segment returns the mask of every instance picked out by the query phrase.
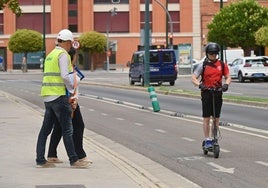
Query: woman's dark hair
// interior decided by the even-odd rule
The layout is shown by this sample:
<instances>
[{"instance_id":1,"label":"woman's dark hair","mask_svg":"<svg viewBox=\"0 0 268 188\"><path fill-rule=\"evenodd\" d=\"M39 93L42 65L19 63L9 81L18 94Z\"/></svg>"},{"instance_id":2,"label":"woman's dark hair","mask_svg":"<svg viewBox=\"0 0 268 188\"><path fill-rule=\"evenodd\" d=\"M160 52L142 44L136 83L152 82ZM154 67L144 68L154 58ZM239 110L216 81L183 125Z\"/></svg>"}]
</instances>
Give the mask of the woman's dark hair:
<instances>
[{"instance_id":1,"label":"woman's dark hair","mask_svg":"<svg viewBox=\"0 0 268 188\"><path fill-rule=\"evenodd\" d=\"M71 58L72 61L73 59L74 54L75 56L76 50L76 49L72 47L71 48L68 53L69 53L69 54Z\"/></svg>"}]
</instances>

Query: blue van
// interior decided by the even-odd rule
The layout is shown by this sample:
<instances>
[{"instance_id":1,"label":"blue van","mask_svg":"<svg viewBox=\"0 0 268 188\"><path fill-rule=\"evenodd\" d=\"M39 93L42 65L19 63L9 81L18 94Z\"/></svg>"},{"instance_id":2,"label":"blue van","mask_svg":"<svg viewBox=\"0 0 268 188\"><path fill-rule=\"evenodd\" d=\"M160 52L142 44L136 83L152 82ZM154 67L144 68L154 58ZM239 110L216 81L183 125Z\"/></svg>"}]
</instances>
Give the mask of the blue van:
<instances>
[{"instance_id":1,"label":"blue van","mask_svg":"<svg viewBox=\"0 0 268 188\"><path fill-rule=\"evenodd\" d=\"M164 82L168 82L173 87L177 78L178 70L176 58L175 53L173 49L155 49L149 51L149 57L150 83L152 82L156 82L160 85ZM129 76L129 81L130 85L134 85L136 81L137 82L140 82L143 87L144 85L145 63L145 51L138 51L133 54L132 59L130 63Z\"/></svg>"}]
</instances>

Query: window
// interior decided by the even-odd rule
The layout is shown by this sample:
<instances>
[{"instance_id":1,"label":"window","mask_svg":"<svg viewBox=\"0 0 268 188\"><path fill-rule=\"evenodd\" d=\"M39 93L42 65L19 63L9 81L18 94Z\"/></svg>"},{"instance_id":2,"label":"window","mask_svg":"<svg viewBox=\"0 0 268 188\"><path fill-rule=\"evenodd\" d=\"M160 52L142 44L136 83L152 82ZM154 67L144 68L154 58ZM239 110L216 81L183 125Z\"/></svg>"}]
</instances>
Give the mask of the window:
<instances>
[{"instance_id":1,"label":"window","mask_svg":"<svg viewBox=\"0 0 268 188\"><path fill-rule=\"evenodd\" d=\"M158 53L159 52L150 52L149 62L152 63L158 63L159 62Z\"/></svg>"},{"instance_id":2,"label":"window","mask_svg":"<svg viewBox=\"0 0 268 188\"><path fill-rule=\"evenodd\" d=\"M144 4L145 2L145 0L139 0L141 1L139 2ZM150 0L149 3L152 3L152 0Z\"/></svg>"},{"instance_id":3,"label":"window","mask_svg":"<svg viewBox=\"0 0 268 188\"><path fill-rule=\"evenodd\" d=\"M173 26L173 31L176 32L180 32L180 12L178 11L171 11L169 12L172 20Z\"/></svg>"},{"instance_id":4,"label":"window","mask_svg":"<svg viewBox=\"0 0 268 188\"><path fill-rule=\"evenodd\" d=\"M19 0L19 5L43 5L43 0ZM51 0L45 0L45 4L48 5L49 5Z\"/></svg>"},{"instance_id":5,"label":"window","mask_svg":"<svg viewBox=\"0 0 268 188\"><path fill-rule=\"evenodd\" d=\"M163 52L163 62L172 62L172 53L170 52Z\"/></svg>"},{"instance_id":6,"label":"window","mask_svg":"<svg viewBox=\"0 0 268 188\"><path fill-rule=\"evenodd\" d=\"M69 28L68 29L73 32L77 32L77 29L78 31L77 25L70 25L69 23Z\"/></svg>"},{"instance_id":7,"label":"window","mask_svg":"<svg viewBox=\"0 0 268 188\"><path fill-rule=\"evenodd\" d=\"M77 14L78 16L77 4L77 0L69 0L68 3L68 29L73 32L78 32L78 21Z\"/></svg>"},{"instance_id":8,"label":"window","mask_svg":"<svg viewBox=\"0 0 268 188\"><path fill-rule=\"evenodd\" d=\"M21 16L16 18L16 24L17 28L15 29L21 29L25 28L38 31L38 32L43 33L43 15L42 13L25 13ZM46 33L50 33L51 31L50 14L48 13L46 13ZM41 22L42 24L40 24Z\"/></svg>"},{"instance_id":9,"label":"window","mask_svg":"<svg viewBox=\"0 0 268 188\"><path fill-rule=\"evenodd\" d=\"M0 17L0 34L3 34L4 32L4 26L3 19L3 15L1 12Z\"/></svg>"},{"instance_id":10,"label":"window","mask_svg":"<svg viewBox=\"0 0 268 188\"><path fill-rule=\"evenodd\" d=\"M107 28L110 33L116 32L117 33L129 32L129 13L127 12L118 12L118 14L112 17L110 12L95 12L94 15L94 30L98 31L99 32L107 32Z\"/></svg>"},{"instance_id":11,"label":"window","mask_svg":"<svg viewBox=\"0 0 268 188\"><path fill-rule=\"evenodd\" d=\"M77 0L69 0L68 4L77 4Z\"/></svg>"},{"instance_id":12,"label":"window","mask_svg":"<svg viewBox=\"0 0 268 188\"><path fill-rule=\"evenodd\" d=\"M145 29L145 12L140 12L140 29ZM149 24L150 26L149 27L151 31L152 28L152 12L150 12L150 17Z\"/></svg>"},{"instance_id":13,"label":"window","mask_svg":"<svg viewBox=\"0 0 268 188\"><path fill-rule=\"evenodd\" d=\"M143 64L144 62L144 54L138 54L138 62L139 64Z\"/></svg>"},{"instance_id":14,"label":"window","mask_svg":"<svg viewBox=\"0 0 268 188\"><path fill-rule=\"evenodd\" d=\"M112 0L94 0L94 4L111 4L112 2ZM129 0L120 0L120 4L128 4L129 2Z\"/></svg>"},{"instance_id":15,"label":"window","mask_svg":"<svg viewBox=\"0 0 268 188\"><path fill-rule=\"evenodd\" d=\"M77 17L77 10L69 10L68 12L68 16L71 17Z\"/></svg>"}]
</instances>

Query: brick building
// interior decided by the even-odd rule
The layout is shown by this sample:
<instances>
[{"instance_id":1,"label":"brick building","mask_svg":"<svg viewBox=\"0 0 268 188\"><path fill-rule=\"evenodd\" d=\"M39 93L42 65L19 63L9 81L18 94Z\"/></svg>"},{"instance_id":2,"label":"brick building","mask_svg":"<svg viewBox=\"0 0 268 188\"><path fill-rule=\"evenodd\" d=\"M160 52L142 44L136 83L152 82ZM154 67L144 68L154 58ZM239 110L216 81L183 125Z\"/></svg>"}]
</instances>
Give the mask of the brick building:
<instances>
[{"instance_id":1,"label":"brick building","mask_svg":"<svg viewBox=\"0 0 268 188\"><path fill-rule=\"evenodd\" d=\"M103 33L106 37L108 33L112 54L110 57L110 62L126 66L126 64L131 58L132 53L136 50L138 45L142 45L142 30L144 29L145 7L145 0L120 0L120 3L116 4L111 3L112 0L18 0L23 11L23 15L17 18L8 8L0 12L0 55L4 57L5 66L9 70L15 69L20 67L21 59L21 54L14 54L7 49L8 39L16 30L24 28L36 30L43 35L45 30L46 46L46 54L54 48L56 35L62 28L68 28L73 32L76 39L84 32L95 31ZM202 55L202 47L206 42L207 24L212 18L215 12L219 11L220 5L220 0L150 0L150 13L151 45L167 45L171 33L170 28L164 7L167 8L173 23L173 44L175 48L179 45L190 44L192 48L191 54L193 58L200 59ZM89 67L98 68L102 68L106 59L106 53L95 56L94 66L92 66L87 58L83 57L83 65L87 70ZM35 54L30 57L28 63L30 67L35 68L40 65L40 51L39 56ZM223 0L224 4L229 3L227 0ZM265 0L259 2L267 4ZM116 14L112 14L113 10L116 10ZM45 20L45 27L42 26Z\"/></svg>"}]
</instances>

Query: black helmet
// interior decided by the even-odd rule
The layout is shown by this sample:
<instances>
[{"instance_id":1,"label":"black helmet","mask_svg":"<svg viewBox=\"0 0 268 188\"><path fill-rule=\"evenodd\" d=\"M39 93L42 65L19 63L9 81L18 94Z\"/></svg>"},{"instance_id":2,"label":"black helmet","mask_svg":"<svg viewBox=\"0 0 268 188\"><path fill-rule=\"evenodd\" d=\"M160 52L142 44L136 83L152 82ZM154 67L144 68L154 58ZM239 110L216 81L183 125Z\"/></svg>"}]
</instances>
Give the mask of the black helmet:
<instances>
[{"instance_id":1,"label":"black helmet","mask_svg":"<svg viewBox=\"0 0 268 188\"><path fill-rule=\"evenodd\" d=\"M216 43L208 43L206 47L206 54L219 54L220 48L220 46Z\"/></svg>"}]
</instances>

